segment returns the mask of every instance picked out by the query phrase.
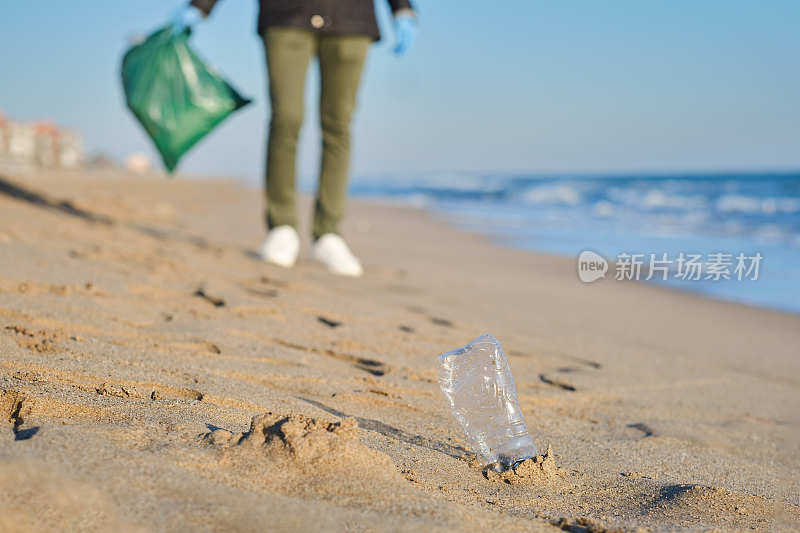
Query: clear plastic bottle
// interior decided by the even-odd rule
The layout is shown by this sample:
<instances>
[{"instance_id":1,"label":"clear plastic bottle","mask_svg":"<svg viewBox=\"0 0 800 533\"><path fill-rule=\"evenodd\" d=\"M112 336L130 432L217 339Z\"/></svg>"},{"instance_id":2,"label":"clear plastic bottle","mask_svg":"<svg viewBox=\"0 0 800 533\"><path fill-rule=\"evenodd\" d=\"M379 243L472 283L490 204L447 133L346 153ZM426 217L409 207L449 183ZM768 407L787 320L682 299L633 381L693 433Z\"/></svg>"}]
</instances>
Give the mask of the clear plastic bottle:
<instances>
[{"instance_id":1,"label":"clear plastic bottle","mask_svg":"<svg viewBox=\"0 0 800 533\"><path fill-rule=\"evenodd\" d=\"M499 471L512 467L518 462L535 456L537 451L526 426L519 405L516 390L508 362L499 341L490 334L484 334L464 347L439 355L439 380L440 386L450 405L451 410L463 429L469 442L482 464Z\"/></svg>"}]
</instances>

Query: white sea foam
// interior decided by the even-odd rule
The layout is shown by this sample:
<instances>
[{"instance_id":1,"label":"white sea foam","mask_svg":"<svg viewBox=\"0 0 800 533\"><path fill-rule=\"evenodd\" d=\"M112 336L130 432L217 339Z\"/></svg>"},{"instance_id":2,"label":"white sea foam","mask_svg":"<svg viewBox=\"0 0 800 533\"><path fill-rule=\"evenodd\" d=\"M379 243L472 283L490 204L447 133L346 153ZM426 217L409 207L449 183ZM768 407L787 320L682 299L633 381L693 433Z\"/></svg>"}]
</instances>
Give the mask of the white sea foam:
<instances>
[{"instance_id":1,"label":"white sea foam","mask_svg":"<svg viewBox=\"0 0 800 533\"><path fill-rule=\"evenodd\" d=\"M697 195L692 196L684 195L669 194L662 190L658 189L654 189L647 192L641 199L641 206L646 208L659 209L657 208L680 209L686 210L702 208L707 204L706 200L703 196Z\"/></svg>"},{"instance_id":2,"label":"white sea foam","mask_svg":"<svg viewBox=\"0 0 800 533\"><path fill-rule=\"evenodd\" d=\"M613 203L603 200L598 202L594 206L594 213L599 216L609 217L613 215L616 210Z\"/></svg>"},{"instance_id":3,"label":"white sea foam","mask_svg":"<svg viewBox=\"0 0 800 533\"><path fill-rule=\"evenodd\" d=\"M724 212L757 213L769 214L784 213L788 214L800 212L800 198L778 198L774 197L760 198L751 196L731 194L721 196L716 203L717 210Z\"/></svg>"},{"instance_id":4,"label":"white sea foam","mask_svg":"<svg viewBox=\"0 0 800 533\"><path fill-rule=\"evenodd\" d=\"M781 227L775 224L764 224L757 229L756 236L759 241L767 243L781 242L786 236L786 234Z\"/></svg>"},{"instance_id":5,"label":"white sea foam","mask_svg":"<svg viewBox=\"0 0 800 533\"><path fill-rule=\"evenodd\" d=\"M610 199L617 202L634 208L646 210L653 209L666 209L687 210L700 209L706 207L708 202L704 196L700 195L686 195L672 194L660 189L652 189L645 191L616 187L609 189L607 194Z\"/></svg>"},{"instance_id":6,"label":"white sea foam","mask_svg":"<svg viewBox=\"0 0 800 533\"><path fill-rule=\"evenodd\" d=\"M525 203L536 205L551 204L564 204L574 206L580 204L582 199L581 193L576 189L568 185L540 185L528 189L524 194Z\"/></svg>"}]
</instances>

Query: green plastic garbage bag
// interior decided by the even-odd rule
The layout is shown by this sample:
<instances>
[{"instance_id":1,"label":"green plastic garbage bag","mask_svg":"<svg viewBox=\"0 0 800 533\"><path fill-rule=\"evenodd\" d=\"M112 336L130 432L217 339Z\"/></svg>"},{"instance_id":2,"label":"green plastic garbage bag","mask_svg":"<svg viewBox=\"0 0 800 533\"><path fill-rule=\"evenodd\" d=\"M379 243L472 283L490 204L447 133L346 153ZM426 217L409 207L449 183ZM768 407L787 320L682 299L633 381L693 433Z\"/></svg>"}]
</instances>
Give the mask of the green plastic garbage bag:
<instances>
[{"instance_id":1,"label":"green plastic garbage bag","mask_svg":"<svg viewBox=\"0 0 800 533\"><path fill-rule=\"evenodd\" d=\"M142 43L133 46L124 54L121 71L123 86L128 106L152 139L161 155L166 168L171 173L176 167L181 157L195 144L232 113L251 102L242 96L216 72L194 53L188 42L190 30L175 33L170 25L153 33Z\"/></svg>"}]
</instances>

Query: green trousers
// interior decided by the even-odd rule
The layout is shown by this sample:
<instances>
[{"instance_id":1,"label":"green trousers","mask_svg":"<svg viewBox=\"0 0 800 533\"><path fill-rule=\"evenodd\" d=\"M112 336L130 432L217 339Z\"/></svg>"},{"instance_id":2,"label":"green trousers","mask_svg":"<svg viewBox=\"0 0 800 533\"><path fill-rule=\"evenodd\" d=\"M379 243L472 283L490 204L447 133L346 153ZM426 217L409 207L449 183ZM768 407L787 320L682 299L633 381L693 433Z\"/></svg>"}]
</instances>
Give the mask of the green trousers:
<instances>
[{"instance_id":1,"label":"green trousers","mask_svg":"<svg viewBox=\"0 0 800 533\"><path fill-rule=\"evenodd\" d=\"M312 231L314 238L330 233L336 233L345 208L350 158L350 126L363 67L371 40L368 36L354 35L321 35L304 29L285 27L270 27L263 36L267 64L271 110L265 179L267 201L266 218L268 228L284 225L298 226L295 197L296 185L296 155L299 132L303 123L305 82L309 63L314 56L319 58L321 87L320 110L322 137L322 155Z\"/></svg>"}]
</instances>

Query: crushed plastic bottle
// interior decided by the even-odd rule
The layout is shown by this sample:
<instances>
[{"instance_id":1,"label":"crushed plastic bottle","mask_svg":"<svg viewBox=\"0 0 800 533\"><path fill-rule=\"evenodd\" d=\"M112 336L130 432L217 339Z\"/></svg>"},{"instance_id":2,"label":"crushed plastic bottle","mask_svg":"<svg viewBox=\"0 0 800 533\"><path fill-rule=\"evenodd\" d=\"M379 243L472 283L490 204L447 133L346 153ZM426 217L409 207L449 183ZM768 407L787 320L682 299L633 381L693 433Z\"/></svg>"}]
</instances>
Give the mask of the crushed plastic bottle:
<instances>
[{"instance_id":1,"label":"crushed plastic bottle","mask_svg":"<svg viewBox=\"0 0 800 533\"><path fill-rule=\"evenodd\" d=\"M519 405L516 390L508 362L499 341L490 334L485 334L463 347L440 355L439 380L440 386L450 405L451 411L462 427L470 444L484 467L499 471L514 467L518 463L536 455L537 451L524 421Z\"/></svg>"}]
</instances>

